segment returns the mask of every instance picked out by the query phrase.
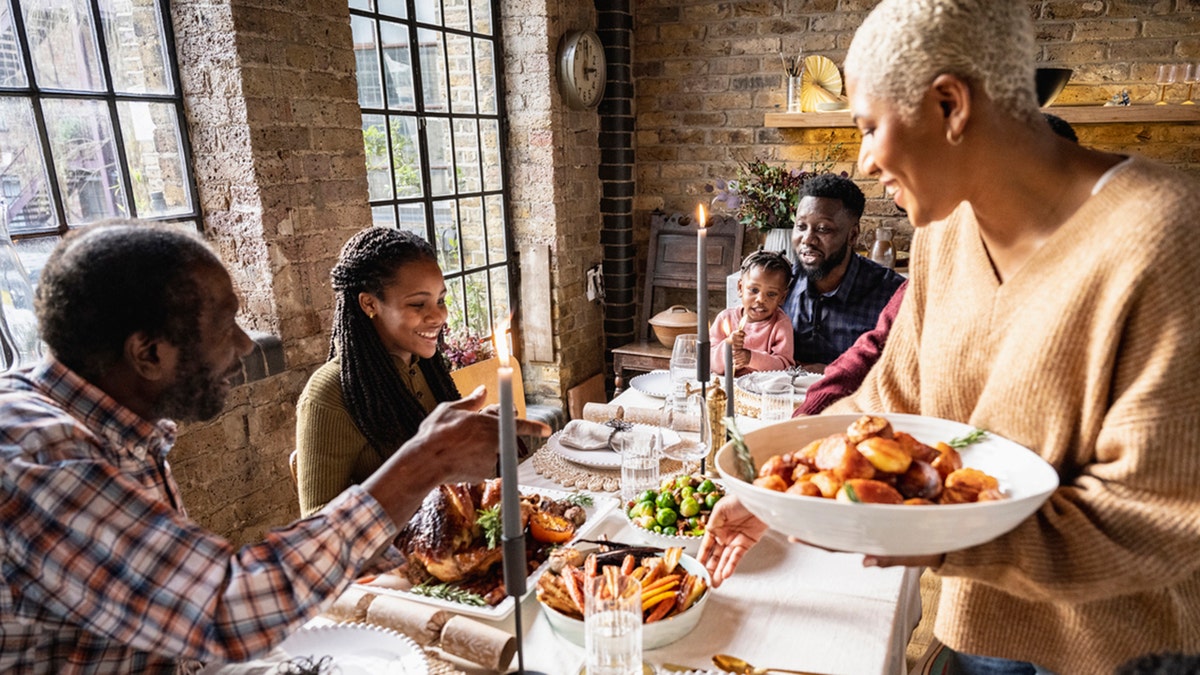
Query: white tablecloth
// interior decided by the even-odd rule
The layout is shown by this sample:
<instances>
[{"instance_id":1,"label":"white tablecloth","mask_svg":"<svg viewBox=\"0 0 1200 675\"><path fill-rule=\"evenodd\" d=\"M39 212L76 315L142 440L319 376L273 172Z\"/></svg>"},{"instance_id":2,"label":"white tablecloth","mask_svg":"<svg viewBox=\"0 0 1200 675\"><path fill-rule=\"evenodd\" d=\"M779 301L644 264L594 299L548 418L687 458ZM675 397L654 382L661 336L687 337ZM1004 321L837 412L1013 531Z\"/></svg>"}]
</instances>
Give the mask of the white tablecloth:
<instances>
[{"instance_id":1,"label":"white tablecloth","mask_svg":"<svg viewBox=\"0 0 1200 675\"><path fill-rule=\"evenodd\" d=\"M736 574L712 592L697 630L677 643L644 653L647 663L670 663L709 669L713 653L730 653L759 666L806 670L818 673L858 675L874 674L891 675L905 672L905 650L912 629L920 619L919 569L861 567L861 555L832 553L788 542L785 537L771 532L745 557ZM555 635L532 593L523 604L525 669L555 675L576 675L583 662L583 649ZM609 513L599 530L619 541L634 541L635 535L619 513ZM520 467L520 484L536 487L562 488L536 473L528 461ZM630 389L613 401L626 406L653 406L659 401ZM496 624L511 630L512 619ZM757 425L757 420L745 420L746 429Z\"/></svg>"}]
</instances>

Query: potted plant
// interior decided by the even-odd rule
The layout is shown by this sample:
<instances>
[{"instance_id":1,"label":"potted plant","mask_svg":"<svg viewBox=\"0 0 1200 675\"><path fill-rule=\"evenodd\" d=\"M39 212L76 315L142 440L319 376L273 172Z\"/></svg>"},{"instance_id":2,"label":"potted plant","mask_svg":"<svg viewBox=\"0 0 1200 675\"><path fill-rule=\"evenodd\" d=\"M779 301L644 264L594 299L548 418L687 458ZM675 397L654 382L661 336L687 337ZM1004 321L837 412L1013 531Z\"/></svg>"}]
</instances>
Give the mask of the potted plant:
<instances>
[{"instance_id":1,"label":"potted plant","mask_svg":"<svg viewBox=\"0 0 1200 675\"><path fill-rule=\"evenodd\" d=\"M493 357L493 346L491 341L480 338L466 329L457 329L443 334L441 352L447 361L450 370L455 371Z\"/></svg>"},{"instance_id":2,"label":"potted plant","mask_svg":"<svg viewBox=\"0 0 1200 675\"><path fill-rule=\"evenodd\" d=\"M758 157L739 166L733 179L719 179L705 187L706 191L716 193L712 199L713 211L723 210L734 215L745 228L765 233L764 249L788 252L791 259L790 235L802 185L812 176L829 171L841 150L841 145L837 144L831 148L825 159L815 163L811 170L769 164Z\"/></svg>"}]
</instances>

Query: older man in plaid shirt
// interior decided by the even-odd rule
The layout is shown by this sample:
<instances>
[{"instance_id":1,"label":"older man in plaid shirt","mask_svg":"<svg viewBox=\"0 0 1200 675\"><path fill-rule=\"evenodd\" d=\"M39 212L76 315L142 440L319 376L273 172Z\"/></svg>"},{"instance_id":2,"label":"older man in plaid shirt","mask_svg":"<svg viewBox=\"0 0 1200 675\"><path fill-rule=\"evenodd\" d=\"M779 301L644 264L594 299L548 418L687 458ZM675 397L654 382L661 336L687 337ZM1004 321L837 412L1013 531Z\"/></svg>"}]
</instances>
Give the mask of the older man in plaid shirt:
<instances>
[{"instance_id":1,"label":"older man in plaid shirt","mask_svg":"<svg viewBox=\"0 0 1200 675\"><path fill-rule=\"evenodd\" d=\"M175 438L175 420L208 419L220 412L234 376L253 344L235 321L239 303L224 267L202 240L174 229L129 221L86 228L68 235L47 261L37 293L37 317L51 356L33 369L0 378L0 673L171 673L205 661L240 661L264 654L340 594L374 557L382 554L431 488L442 482L483 479L495 469L497 418L477 413L483 392L435 409L414 439L404 445L367 482L351 488L316 515L270 533L264 542L238 549L188 519L165 457ZM520 420L517 433L546 434L544 425Z\"/></svg>"}]
</instances>

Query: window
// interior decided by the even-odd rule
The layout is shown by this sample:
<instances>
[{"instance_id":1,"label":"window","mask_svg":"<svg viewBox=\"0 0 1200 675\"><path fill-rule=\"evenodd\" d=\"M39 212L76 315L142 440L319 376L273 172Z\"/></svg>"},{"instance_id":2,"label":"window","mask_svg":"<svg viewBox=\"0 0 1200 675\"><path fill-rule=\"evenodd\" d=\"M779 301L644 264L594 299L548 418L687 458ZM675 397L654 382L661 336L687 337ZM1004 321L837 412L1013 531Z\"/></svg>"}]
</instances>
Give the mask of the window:
<instances>
[{"instance_id":1,"label":"window","mask_svg":"<svg viewBox=\"0 0 1200 675\"><path fill-rule=\"evenodd\" d=\"M447 285L450 329L467 329L477 336L491 335L494 323L506 320L510 306L509 247L504 198L505 173L501 148L502 132L498 95L499 51L492 0L349 0L371 205L374 225L396 227L420 233L435 246Z\"/></svg>"},{"instance_id":2,"label":"window","mask_svg":"<svg viewBox=\"0 0 1200 675\"><path fill-rule=\"evenodd\" d=\"M0 366L7 367L35 359L39 348L32 311L32 289L50 251L68 229L110 217L132 217L195 224L199 223L167 4L166 0L0 0L0 223L6 226L16 247L12 248L0 237Z\"/></svg>"}]
</instances>

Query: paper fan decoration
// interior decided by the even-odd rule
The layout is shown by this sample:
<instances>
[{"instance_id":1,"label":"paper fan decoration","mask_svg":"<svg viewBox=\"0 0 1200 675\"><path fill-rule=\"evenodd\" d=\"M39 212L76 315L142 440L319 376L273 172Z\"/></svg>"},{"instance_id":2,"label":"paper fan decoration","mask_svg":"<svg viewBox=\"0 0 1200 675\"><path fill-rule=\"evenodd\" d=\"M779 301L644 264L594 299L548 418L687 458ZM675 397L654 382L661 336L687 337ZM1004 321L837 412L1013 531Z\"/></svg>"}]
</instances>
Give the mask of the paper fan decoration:
<instances>
[{"instance_id":1,"label":"paper fan decoration","mask_svg":"<svg viewBox=\"0 0 1200 675\"><path fill-rule=\"evenodd\" d=\"M812 112L817 110L817 104L824 102L835 102L843 100L841 96L843 84L842 78L835 63L827 57L815 55L804 58L804 69L802 73L800 103L802 112Z\"/></svg>"}]
</instances>

